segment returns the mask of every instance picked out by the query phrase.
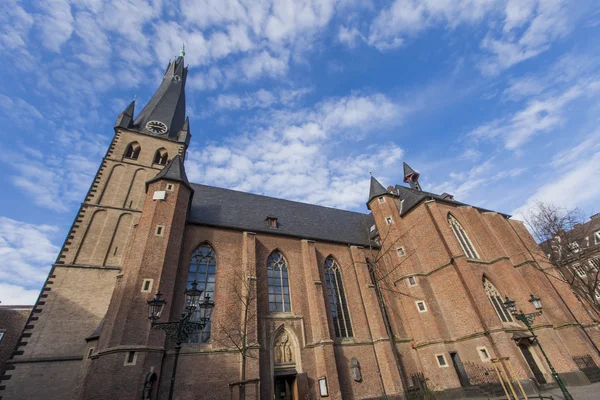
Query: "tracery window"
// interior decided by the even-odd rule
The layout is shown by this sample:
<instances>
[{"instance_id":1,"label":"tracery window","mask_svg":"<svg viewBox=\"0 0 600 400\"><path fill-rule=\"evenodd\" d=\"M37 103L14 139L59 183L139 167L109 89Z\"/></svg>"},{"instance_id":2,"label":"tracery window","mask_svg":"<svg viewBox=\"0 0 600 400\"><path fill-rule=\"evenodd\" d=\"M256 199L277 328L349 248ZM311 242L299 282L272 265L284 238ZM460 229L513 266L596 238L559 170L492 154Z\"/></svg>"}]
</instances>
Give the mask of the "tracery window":
<instances>
[{"instance_id":1,"label":"tracery window","mask_svg":"<svg viewBox=\"0 0 600 400\"><path fill-rule=\"evenodd\" d=\"M448 222L453 232L460 244L465 254L469 258L476 259L480 258L474 247L462 226L451 214L448 214Z\"/></svg>"},{"instance_id":2,"label":"tracery window","mask_svg":"<svg viewBox=\"0 0 600 400\"><path fill-rule=\"evenodd\" d=\"M168 152L163 148L159 148L155 153L153 161L154 164L162 165L166 165L168 160Z\"/></svg>"},{"instance_id":3,"label":"tracery window","mask_svg":"<svg viewBox=\"0 0 600 400\"><path fill-rule=\"evenodd\" d=\"M268 279L269 309L270 312L291 312L290 301L288 271L285 259L279 251L275 251L269 256L267 265Z\"/></svg>"},{"instance_id":4,"label":"tracery window","mask_svg":"<svg viewBox=\"0 0 600 400\"><path fill-rule=\"evenodd\" d=\"M133 142L128 144L123 157L136 160L138 158L141 148L141 147L138 142Z\"/></svg>"},{"instance_id":5,"label":"tracery window","mask_svg":"<svg viewBox=\"0 0 600 400\"><path fill-rule=\"evenodd\" d=\"M503 322L513 322L513 319L509 311L505 308L503 299L499 292L491 282L484 277L483 282L484 289L497 314Z\"/></svg>"},{"instance_id":6,"label":"tracery window","mask_svg":"<svg viewBox=\"0 0 600 400\"><path fill-rule=\"evenodd\" d=\"M201 302L208 293L212 302L214 299L216 271L217 265L214 251L209 244L201 244L193 253L190 262L187 283L187 288L190 288L192 283L196 280L198 289L202 290ZM190 343L208 343L210 339L211 326L212 320L209 320L202 332L196 333L190 337ZM199 321L201 316L200 306L196 305L196 309L192 318L195 321Z\"/></svg>"},{"instance_id":7,"label":"tracery window","mask_svg":"<svg viewBox=\"0 0 600 400\"><path fill-rule=\"evenodd\" d=\"M352 337L353 335L346 298L344 287L339 266L332 257L328 257L325 261L324 268L324 272L327 290L331 311L335 334L336 337Z\"/></svg>"}]
</instances>

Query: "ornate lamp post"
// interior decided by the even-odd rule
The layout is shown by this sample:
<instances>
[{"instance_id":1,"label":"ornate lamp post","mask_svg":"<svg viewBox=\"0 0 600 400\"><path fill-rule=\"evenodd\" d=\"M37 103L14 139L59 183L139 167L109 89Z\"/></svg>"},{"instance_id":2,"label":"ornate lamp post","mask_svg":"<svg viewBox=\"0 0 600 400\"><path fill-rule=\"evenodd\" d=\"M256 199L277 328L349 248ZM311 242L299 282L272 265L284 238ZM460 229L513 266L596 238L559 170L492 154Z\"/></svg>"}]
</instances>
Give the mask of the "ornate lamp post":
<instances>
[{"instance_id":1,"label":"ornate lamp post","mask_svg":"<svg viewBox=\"0 0 600 400\"><path fill-rule=\"evenodd\" d=\"M564 396L565 400L573 400L573 399L559 375L554 368L543 348L537 336L532 329L532 325L536 317L541 316L542 314L542 305L541 300L532 294L531 293L529 301L537 311L533 313L524 313L520 310L517 312L516 304L506 296L506 299L504 305L516 319L524 323L530 332L534 340L538 345L551 371L553 377L559 386Z\"/></svg>"},{"instance_id":2,"label":"ornate lamp post","mask_svg":"<svg viewBox=\"0 0 600 400\"><path fill-rule=\"evenodd\" d=\"M197 289L197 282L195 281L191 284L191 288L185 291L186 303L185 311L181 315L179 321L169 322L156 322L160 317L166 303L159 290L154 299L148 301L149 315L153 330L164 330L167 336L175 340L175 356L171 379L168 399L171 400L173 396L174 386L179 355L183 342L187 340L193 333L200 331L201 332L210 320L214 303L210 299L208 294L201 301L202 290ZM201 314L198 321L192 321L192 317L195 312L198 306Z\"/></svg>"}]
</instances>

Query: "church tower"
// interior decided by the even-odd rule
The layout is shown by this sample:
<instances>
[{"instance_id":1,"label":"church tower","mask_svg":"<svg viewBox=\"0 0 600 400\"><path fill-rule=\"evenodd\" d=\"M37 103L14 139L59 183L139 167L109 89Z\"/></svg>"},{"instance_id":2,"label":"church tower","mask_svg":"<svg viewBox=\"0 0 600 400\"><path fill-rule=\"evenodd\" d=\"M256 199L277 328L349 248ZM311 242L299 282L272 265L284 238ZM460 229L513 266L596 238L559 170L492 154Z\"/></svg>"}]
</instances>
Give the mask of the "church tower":
<instances>
[{"instance_id":1,"label":"church tower","mask_svg":"<svg viewBox=\"0 0 600 400\"><path fill-rule=\"evenodd\" d=\"M159 88L139 114L134 116L135 100L118 117L114 127L115 132L112 141L78 213L23 332L21 340L0 387L0 399L63 399L76 397L86 362L93 352L85 342L104 320L117 280L127 271L124 262L133 235L140 220L146 196L147 182L156 177L167 164L182 165L191 136L186 110L185 87L188 69L184 64L184 53L169 63ZM191 190L184 185L182 192Z\"/></svg>"}]
</instances>

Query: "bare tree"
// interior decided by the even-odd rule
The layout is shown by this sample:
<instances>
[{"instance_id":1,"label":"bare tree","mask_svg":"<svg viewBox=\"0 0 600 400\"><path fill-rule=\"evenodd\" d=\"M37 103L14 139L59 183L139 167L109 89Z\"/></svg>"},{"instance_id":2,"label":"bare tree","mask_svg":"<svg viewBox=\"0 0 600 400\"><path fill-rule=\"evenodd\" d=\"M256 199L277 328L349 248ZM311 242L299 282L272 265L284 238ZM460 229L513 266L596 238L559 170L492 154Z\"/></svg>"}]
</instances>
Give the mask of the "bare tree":
<instances>
[{"instance_id":1,"label":"bare tree","mask_svg":"<svg viewBox=\"0 0 600 400\"><path fill-rule=\"evenodd\" d=\"M226 317L222 320L218 322L216 329L216 335L213 335L214 341L223 346L236 348L241 358L241 366L239 388L239 399L242 400L246 398L246 380L247 360L250 358L258 358L255 353L258 348L256 341L257 335L257 326L255 322L257 317L256 306L257 299L256 282L256 277L252 276L246 276L244 271L239 270L234 272L234 278L230 282L231 304Z\"/></svg>"},{"instance_id":2,"label":"bare tree","mask_svg":"<svg viewBox=\"0 0 600 400\"><path fill-rule=\"evenodd\" d=\"M571 209L562 208L552 204L537 201L525 217L525 221L534 237L553 265L557 267L560 273L559 275L546 273L553 278L566 282L581 301L588 306L589 310L598 318L600 317L600 263L592 261L592 253L596 251L590 244L591 223L586 223L583 215L577 208Z\"/></svg>"}]
</instances>

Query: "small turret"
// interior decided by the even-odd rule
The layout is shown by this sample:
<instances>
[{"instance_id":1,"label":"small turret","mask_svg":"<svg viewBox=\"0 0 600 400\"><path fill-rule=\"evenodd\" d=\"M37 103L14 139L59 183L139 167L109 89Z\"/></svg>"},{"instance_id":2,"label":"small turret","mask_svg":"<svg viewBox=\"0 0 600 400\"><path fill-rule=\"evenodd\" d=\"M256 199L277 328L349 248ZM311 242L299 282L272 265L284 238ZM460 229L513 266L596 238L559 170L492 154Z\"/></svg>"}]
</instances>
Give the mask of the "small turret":
<instances>
[{"instance_id":1,"label":"small turret","mask_svg":"<svg viewBox=\"0 0 600 400\"><path fill-rule=\"evenodd\" d=\"M371 175L369 197L367 203L367 205L375 198L388 193L384 186L372 176Z\"/></svg>"},{"instance_id":2,"label":"small turret","mask_svg":"<svg viewBox=\"0 0 600 400\"><path fill-rule=\"evenodd\" d=\"M422 191L422 190L418 181L419 179L420 174L411 168L408 164L404 162L403 164L404 172L404 182L409 184L411 188L418 191Z\"/></svg>"},{"instance_id":3,"label":"small turret","mask_svg":"<svg viewBox=\"0 0 600 400\"><path fill-rule=\"evenodd\" d=\"M114 128L122 128L129 129L132 127L134 114L135 102L135 98L120 115L115 123Z\"/></svg>"}]
</instances>

